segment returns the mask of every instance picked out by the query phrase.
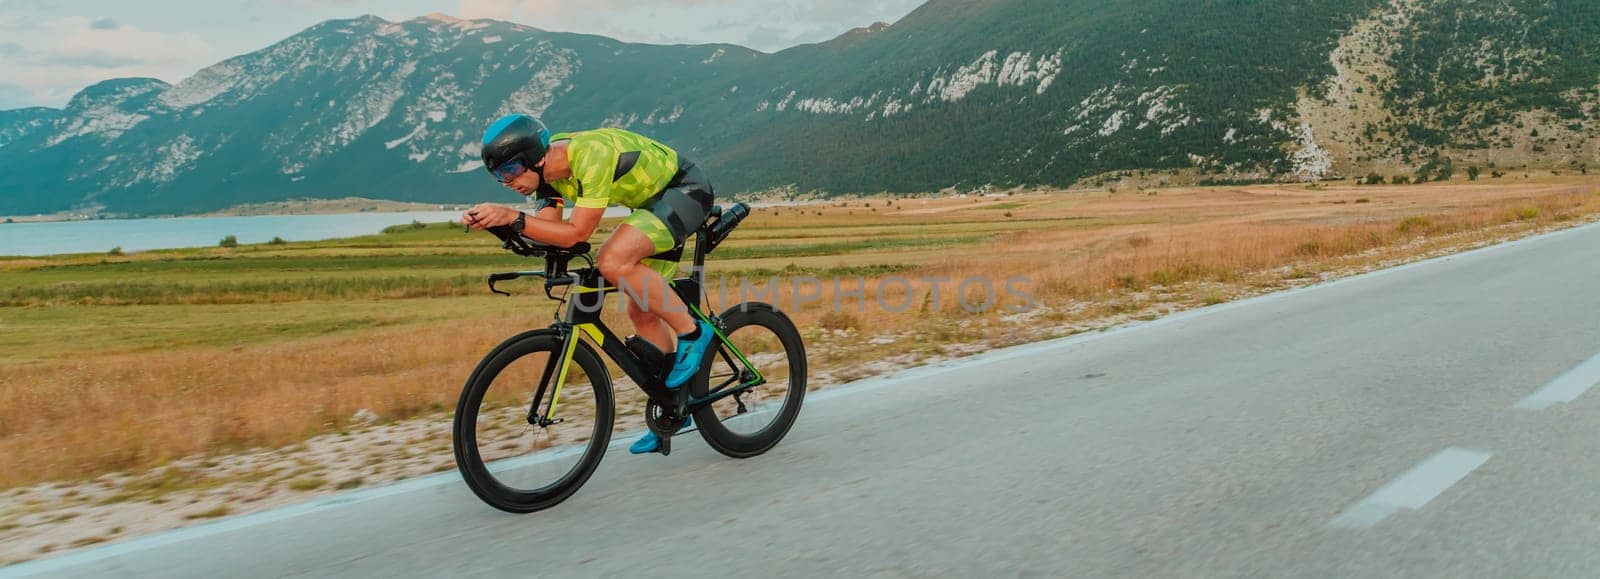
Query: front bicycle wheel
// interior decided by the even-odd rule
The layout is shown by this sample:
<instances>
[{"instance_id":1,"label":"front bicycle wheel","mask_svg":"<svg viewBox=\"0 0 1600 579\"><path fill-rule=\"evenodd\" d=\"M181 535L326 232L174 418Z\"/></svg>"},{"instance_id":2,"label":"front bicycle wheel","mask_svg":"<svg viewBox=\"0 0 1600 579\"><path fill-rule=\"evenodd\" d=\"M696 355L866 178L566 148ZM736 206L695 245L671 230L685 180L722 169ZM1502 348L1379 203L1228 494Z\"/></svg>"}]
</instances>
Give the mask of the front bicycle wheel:
<instances>
[{"instance_id":1,"label":"front bicycle wheel","mask_svg":"<svg viewBox=\"0 0 1600 579\"><path fill-rule=\"evenodd\" d=\"M469 488L490 506L513 513L529 513L554 506L574 494L593 473L604 456L611 434L614 407L610 380L602 362L586 344L577 343L564 380L559 379L565 344L561 335L551 330L539 330L510 338L485 357L464 386L454 420L453 442L457 466ZM541 382L547 385L542 393L538 390Z\"/></svg>"},{"instance_id":2,"label":"front bicycle wheel","mask_svg":"<svg viewBox=\"0 0 1600 579\"><path fill-rule=\"evenodd\" d=\"M748 458L768 451L786 435L798 415L806 390L806 359L802 339L794 324L787 316L768 304L752 302L734 306L722 314L727 342L717 341L698 377L690 383L692 399L703 399L720 394L733 393L695 412L694 418L703 439L715 450L733 458Z\"/></svg>"}]
</instances>

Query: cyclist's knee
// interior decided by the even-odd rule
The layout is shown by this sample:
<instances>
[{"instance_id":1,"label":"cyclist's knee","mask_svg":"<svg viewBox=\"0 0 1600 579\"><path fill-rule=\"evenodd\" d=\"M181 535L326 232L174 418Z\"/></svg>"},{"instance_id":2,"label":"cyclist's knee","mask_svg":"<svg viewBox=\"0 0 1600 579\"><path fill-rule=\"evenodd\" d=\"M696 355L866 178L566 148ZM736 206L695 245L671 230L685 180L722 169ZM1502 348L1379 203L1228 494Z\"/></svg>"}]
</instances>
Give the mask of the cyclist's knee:
<instances>
[{"instance_id":1,"label":"cyclist's knee","mask_svg":"<svg viewBox=\"0 0 1600 579\"><path fill-rule=\"evenodd\" d=\"M630 265L624 260L616 258L615 256L602 253L601 255L597 256L596 265L603 277L610 281L615 282L620 274L626 273Z\"/></svg>"},{"instance_id":2,"label":"cyclist's knee","mask_svg":"<svg viewBox=\"0 0 1600 579\"><path fill-rule=\"evenodd\" d=\"M640 265L641 258L637 258L627 255L622 252L614 252L612 253L603 253L596 258L596 266L607 280L616 283L620 276L631 274L633 268Z\"/></svg>"},{"instance_id":3,"label":"cyclist's knee","mask_svg":"<svg viewBox=\"0 0 1600 579\"><path fill-rule=\"evenodd\" d=\"M641 327L645 324L654 322L659 318L656 314L646 310L636 302L630 299L627 303L626 311L630 321L634 323L636 327Z\"/></svg>"},{"instance_id":4,"label":"cyclist's knee","mask_svg":"<svg viewBox=\"0 0 1600 579\"><path fill-rule=\"evenodd\" d=\"M607 280L615 282L618 276L627 273L645 257L649 255L651 248L647 239L643 245L631 241L628 236L622 235L619 227L619 232L604 244L596 257L596 266Z\"/></svg>"}]
</instances>

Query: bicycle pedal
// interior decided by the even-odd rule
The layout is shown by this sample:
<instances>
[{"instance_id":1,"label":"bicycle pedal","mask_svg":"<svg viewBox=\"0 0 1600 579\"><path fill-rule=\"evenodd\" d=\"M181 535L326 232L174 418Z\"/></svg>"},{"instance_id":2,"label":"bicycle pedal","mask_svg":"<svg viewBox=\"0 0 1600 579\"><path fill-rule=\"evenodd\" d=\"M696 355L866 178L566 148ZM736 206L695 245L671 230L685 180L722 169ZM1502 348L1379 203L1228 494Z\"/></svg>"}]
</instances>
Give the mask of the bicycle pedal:
<instances>
[{"instance_id":1,"label":"bicycle pedal","mask_svg":"<svg viewBox=\"0 0 1600 579\"><path fill-rule=\"evenodd\" d=\"M661 437L659 445L656 451L664 456L670 455L671 451L671 437Z\"/></svg>"}]
</instances>

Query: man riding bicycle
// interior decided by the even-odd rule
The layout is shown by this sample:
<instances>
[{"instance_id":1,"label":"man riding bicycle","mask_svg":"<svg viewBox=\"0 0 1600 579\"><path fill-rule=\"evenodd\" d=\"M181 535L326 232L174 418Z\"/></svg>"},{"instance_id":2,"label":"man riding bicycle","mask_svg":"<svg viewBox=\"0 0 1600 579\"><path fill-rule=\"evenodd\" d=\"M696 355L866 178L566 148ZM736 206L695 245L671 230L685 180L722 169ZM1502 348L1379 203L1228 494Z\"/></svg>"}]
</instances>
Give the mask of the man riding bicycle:
<instances>
[{"instance_id":1,"label":"man riding bicycle","mask_svg":"<svg viewBox=\"0 0 1600 579\"><path fill-rule=\"evenodd\" d=\"M666 280L676 272L683 241L707 219L715 196L702 171L674 150L652 139L622 129L608 128L552 135L542 122L528 115L512 114L493 123L483 135L481 153L486 168L499 182L523 195L536 197L533 219L515 208L487 203L470 208L462 216L463 223L477 230L509 225L526 238L566 248L590 238L609 205L620 205L634 210L599 249L595 264L609 284L630 289L627 313L640 335L674 360L665 382L670 390L683 386L699 367L714 334L708 323L696 321L676 293L668 289ZM629 448L633 454L657 451L661 443L655 433L648 433ZM569 221L562 221L563 207L574 207Z\"/></svg>"}]
</instances>

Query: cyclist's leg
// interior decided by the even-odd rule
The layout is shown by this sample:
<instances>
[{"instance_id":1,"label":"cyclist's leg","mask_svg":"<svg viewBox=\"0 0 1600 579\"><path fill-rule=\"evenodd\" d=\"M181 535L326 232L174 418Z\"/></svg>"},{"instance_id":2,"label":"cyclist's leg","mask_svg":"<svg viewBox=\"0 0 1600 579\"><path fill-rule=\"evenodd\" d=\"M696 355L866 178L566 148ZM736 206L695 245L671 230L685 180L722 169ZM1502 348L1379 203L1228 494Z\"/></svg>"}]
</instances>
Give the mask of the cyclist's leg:
<instances>
[{"instance_id":1,"label":"cyclist's leg","mask_svg":"<svg viewBox=\"0 0 1600 579\"><path fill-rule=\"evenodd\" d=\"M620 287L626 285L631 298L627 310L640 335L654 344L663 352L672 353L677 348L678 335L693 331L696 325L679 297L665 283L676 267L676 256L670 261L658 258L671 253L678 242L670 235L647 235L646 231L666 233L665 227L645 209L635 211L613 234L602 247L597 258L597 265L609 282ZM661 439L653 432L647 432L628 448L631 454L645 454L661 450ZM681 330L668 320L667 316L679 317L679 322L690 330Z\"/></svg>"},{"instance_id":2,"label":"cyclist's leg","mask_svg":"<svg viewBox=\"0 0 1600 579\"><path fill-rule=\"evenodd\" d=\"M676 247L680 247L684 240L704 224L709 214L713 197L711 189L703 174L691 163L680 160L680 170L662 193L641 211L636 212L628 221L638 223L644 231L656 224L670 233ZM666 376L666 387L675 388L686 383L702 365L703 360L711 345L714 329L703 321L694 321L695 329L686 333L679 330L678 341L672 369ZM665 315L676 315L681 312L669 312ZM667 319L670 324L676 320Z\"/></svg>"},{"instance_id":3,"label":"cyclist's leg","mask_svg":"<svg viewBox=\"0 0 1600 579\"><path fill-rule=\"evenodd\" d=\"M685 350L704 350L713 331L705 324L694 321L677 294L666 287L666 280L673 277L682 254L682 243L707 219L713 197L710 188L703 175L690 163L680 160L680 171L653 202L635 211L613 235L612 239L621 239L617 261L634 266L631 270L619 272L619 280L628 275L636 275L653 283L660 279L661 295L651 294L642 314L656 314L678 334L671 337L673 348L661 348L664 352L678 350L673 359L673 370L668 377L669 386L674 376L679 378L677 385L682 385L682 367L699 366L687 359ZM652 431L630 446L630 453L639 454L657 451L660 447L660 439ZM639 239L647 240L652 254L642 253L646 244ZM689 339L682 349L678 348L680 339ZM632 249L632 253L621 253L621 247ZM640 270L657 275L646 278ZM628 261L624 258L638 256L640 260ZM627 270L614 262L611 267ZM692 327L689 331L683 331L683 324ZM650 310L655 303L661 306Z\"/></svg>"},{"instance_id":4,"label":"cyclist's leg","mask_svg":"<svg viewBox=\"0 0 1600 579\"><path fill-rule=\"evenodd\" d=\"M657 316L679 334L692 332L696 324L677 293L667 288L666 283L676 272L684 241L707 220L714 196L708 180L694 164L680 158L679 171L659 195L630 215L601 249L598 265L606 279L615 285L625 284L637 293L639 309ZM670 352L676 348L661 348Z\"/></svg>"},{"instance_id":5,"label":"cyclist's leg","mask_svg":"<svg viewBox=\"0 0 1600 579\"><path fill-rule=\"evenodd\" d=\"M644 309L631 298L627 303L626 310L629 318L637 329L638 335L652 344L665 353L674 352L676 339L669 326L656 314Z\"/></svg>"},{"instance_id":6,"label":"cyclist's leg","mask_svg":"<svg viewBox=\"0 0 1600 579\"><path fill-rule=\"evenodd\" d=\"M656 249L664 242L652 239L637 225L636 216L649 213L641 209L636 211L612 235L603 245L597 255L597 266L608 282L617 287L623 288L638 309L667 323L678 334L694 331L694 322L680 298L667 287L665 277L658 271L643 263L649 256L673 249L670 245L664 250ZM634 317L630 308L630 317L637 324L644 316ZM648 330L643 326L638 326L643 337ZM665 242L670 243L672 238L667 237ZM674 348L663 348L665 352Z\"/></svg>"}]
</instances>

